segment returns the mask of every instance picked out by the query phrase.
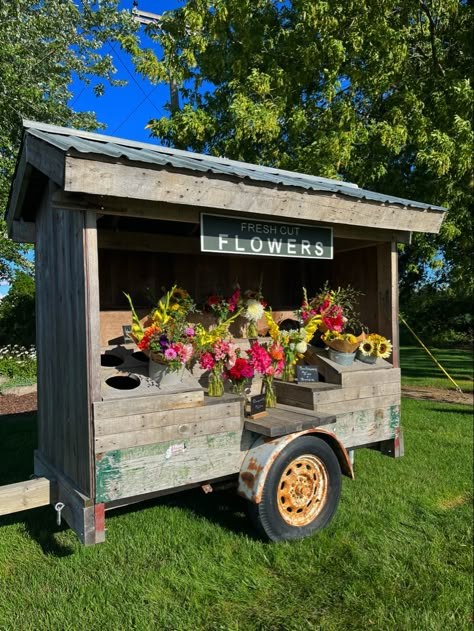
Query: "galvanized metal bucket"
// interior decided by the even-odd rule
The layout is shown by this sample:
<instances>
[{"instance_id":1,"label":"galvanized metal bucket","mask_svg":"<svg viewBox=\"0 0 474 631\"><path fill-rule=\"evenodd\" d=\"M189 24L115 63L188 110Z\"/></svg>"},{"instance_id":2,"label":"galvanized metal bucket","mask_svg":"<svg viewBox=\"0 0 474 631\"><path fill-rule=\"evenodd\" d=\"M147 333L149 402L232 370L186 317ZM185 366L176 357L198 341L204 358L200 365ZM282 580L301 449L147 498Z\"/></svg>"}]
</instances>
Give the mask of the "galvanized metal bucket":
<instances>
[{"instance_id":1,"label":"galvanized metal bucket","mask_svg":"<svg viewBox=\"0 0 474 631\"><path fill-rule=\"evenodd\" d=\"M346 366L352 365L356 356L356 352L350 353L338 352L333 349L329 348L328 351L330 360L341 365Z\"/></svg>"},{"instance_id":2,"label":"galvanized metal bucket","mask_svg":"<svg viewBox=\"0 0 474 631\"><path fill-rule=\"evenodd\" d=\"M177 371L173 371L165 364L155 362L150 359L149 362L149 377L155 381L160 387L173 386L178 385L182 382L187 370L185 366L181 367Z\"/></svg>"}]
</instances>

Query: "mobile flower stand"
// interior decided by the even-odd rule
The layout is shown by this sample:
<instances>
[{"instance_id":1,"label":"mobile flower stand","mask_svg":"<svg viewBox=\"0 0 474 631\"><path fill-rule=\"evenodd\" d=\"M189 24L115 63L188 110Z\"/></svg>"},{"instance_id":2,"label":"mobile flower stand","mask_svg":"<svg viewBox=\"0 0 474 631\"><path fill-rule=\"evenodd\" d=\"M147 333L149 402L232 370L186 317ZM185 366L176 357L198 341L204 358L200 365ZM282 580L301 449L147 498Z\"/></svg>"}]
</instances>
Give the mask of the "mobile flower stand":
<instances>
[{"instance_id":1,"label":"mobile flower stand","mask_svg":"<svg viewBox=\"0 0 474 631\"><path fill-rule=\"evenodd\" d=\"M342 475L354 477L348 451L366 446L397 457L402 453L399 411L400 381L398 354L397 242L408 243L411 231L438 233L445 209L360 189L356 185L73 130L27 122L10 196L6 222L15 241L35 243L38 373L38 445L32 469L37 478L0 488L0 515L51 503L86 545L105 540L105 510L188 488L232 486L247 500L260 531L273 540L294 539L327 525L338 506ZM146 315L145 286L159 297L161 288L176 283L200 301L238 279L242 287L256 287L259 277L276 321L289 318L300 301L301 286L350 285L364 291L363 322L393 342L392 364L379 359L373 367L356 360L351 366L340 366L321 354L305 354L304 362L314 361L326 382L302 383L274 381L278 404L260 419L245 418L240 395L209 397L200 370L178 384L160 387L148 374L147 361L125 337L123 327L131 322L131 313L123 292L133 292L139 318ZM260 320L254 322L261 336Z\"/></svg>"}]
</instances>

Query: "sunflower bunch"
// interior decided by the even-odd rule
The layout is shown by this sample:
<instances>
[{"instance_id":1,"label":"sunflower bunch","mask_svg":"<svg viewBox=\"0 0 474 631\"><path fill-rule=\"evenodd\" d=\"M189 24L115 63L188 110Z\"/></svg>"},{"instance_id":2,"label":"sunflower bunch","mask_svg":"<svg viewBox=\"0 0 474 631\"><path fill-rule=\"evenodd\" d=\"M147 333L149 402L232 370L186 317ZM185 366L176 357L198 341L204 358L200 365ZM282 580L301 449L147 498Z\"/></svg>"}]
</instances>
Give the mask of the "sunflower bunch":
<instances>
[{"instance_id":1,"label":"sunflower bunch","mask_svg":"<svg viewBox=\"0 0 474 631\"><path fill-rule=\"evenodd\" d=\"M366 339L362 341L359 347L360 353L365 356L374 356L378 358L387 359L392 354L392 346L391 341L378 334L371 333L367 335Z\"/></svg>"}]
</instances>

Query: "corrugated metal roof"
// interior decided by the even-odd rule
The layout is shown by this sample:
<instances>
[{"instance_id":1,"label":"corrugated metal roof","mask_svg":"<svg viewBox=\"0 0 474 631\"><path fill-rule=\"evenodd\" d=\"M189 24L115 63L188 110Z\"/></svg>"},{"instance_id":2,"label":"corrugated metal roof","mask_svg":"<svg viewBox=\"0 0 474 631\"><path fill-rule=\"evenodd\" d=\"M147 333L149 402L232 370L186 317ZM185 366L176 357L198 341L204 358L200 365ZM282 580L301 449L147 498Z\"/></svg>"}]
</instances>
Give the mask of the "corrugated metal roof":
<instances>
[{"instance_id":1,"label":"corrugated metal roof","mask_svg":"<svg viewBox=\"0 0 474 631\"><path fill-rule=\"evenodd\" d=\"M358 199L372 201L382 204L393 204L420 209L445 212L444 208L398 197L360 189L357 185L340 181L267 167L164 147L149 143L143 143L87 132L29 121L23 121L28 133L50 144L67 153L93 154L116 159L121 159L153 165L205 173L207 172L239 178L245 178L274 185L303 188L316 191L324 191L344 195Z\"/></svg>"}]
</instances>

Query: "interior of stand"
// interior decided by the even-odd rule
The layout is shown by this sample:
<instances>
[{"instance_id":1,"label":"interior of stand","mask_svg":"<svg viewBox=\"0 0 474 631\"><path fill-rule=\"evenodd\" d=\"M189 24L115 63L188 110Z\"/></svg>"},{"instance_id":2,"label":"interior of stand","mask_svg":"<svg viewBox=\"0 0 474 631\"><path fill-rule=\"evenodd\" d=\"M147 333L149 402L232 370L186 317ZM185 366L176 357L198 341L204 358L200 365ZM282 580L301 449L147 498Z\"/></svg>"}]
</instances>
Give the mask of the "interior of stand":
<instances>
[{"instance_id":1,"label":"interior of stand","mask_svg":"<svg viewBox=\"0 0 474 631\"><path fill-rule=\"evenodd\" d=\"M362 322L372 330L377 330L378 317L377 308L377 243L358 239L334 238L334 260L316 260L204 253L200 252L199 225L192 223L152 220L108 215L98 219L99 274L102 345L117 343L122 334L122 325L129 323L129 309L123 291L131 294L135 305L143 316L151 309L150 296L162 296L162 289L176 283L186 289L198 304L203 304L211 293L230 294L234 283L238 281L242 289L256 288L262 277L265 298L275 311L291 311L301 304L303 286L307 288L309 296L314 295L327 280L332 288L350 285L363 293L358 307Z\"/></svg>"}]
</instances>

